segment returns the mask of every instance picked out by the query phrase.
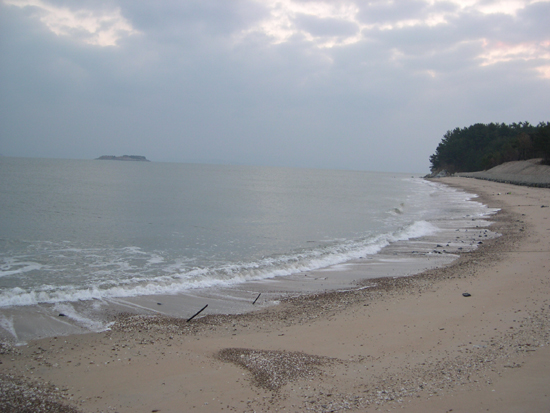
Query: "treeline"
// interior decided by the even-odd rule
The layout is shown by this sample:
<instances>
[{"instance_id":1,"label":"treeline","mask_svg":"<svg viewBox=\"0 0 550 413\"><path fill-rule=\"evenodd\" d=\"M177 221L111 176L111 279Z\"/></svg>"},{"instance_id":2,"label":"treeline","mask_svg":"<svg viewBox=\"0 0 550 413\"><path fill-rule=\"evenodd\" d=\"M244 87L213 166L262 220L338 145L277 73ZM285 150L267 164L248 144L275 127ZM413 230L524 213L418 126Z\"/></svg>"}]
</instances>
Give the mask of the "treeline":
<instances>
[{"instance_id":1,"label":"treeline","mask_svg":"<svg viewBox=\"0 0 550 413\"><path fill-rule=\"evenodd\" d=\"M470 172L486 170L505 162L538 158L543 158L544 163L550 164L550 122L541 122L536 127L526 122L507 124L477 124L464 128L457 128L445 134L435 153L430 156L431 167L432 173L444 170L451 173L458 172Z\"/></svg>"}]
</instances>

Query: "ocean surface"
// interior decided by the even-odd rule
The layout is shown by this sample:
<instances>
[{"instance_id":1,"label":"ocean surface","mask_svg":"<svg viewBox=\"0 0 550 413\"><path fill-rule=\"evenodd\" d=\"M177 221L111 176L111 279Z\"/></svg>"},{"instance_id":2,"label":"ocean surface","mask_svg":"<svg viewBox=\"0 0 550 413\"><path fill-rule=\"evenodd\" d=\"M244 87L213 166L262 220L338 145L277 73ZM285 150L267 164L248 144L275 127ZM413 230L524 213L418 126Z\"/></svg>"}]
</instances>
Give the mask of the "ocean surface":
<instances>
[{"instance_id":1,"label":"ocean surface","mask_svg":"<svg viewBox=\"0 0 550 413\"><path fill-rule=\"evenodd\" d=\"M86 317L74 310L76 303L97 302L101 303L138 297L194 294L202 290L222 289L264 280L283 279L301 273L374 257L386 246L435 235L449 227L449 222L464 222L484 217L494 212L475 200L473 195L410 175L351 171L142 162L42 159L0 157L0 328L17 338L25 328L17 314L36 312L53 317L62 310L77 323ZM88 329L98 325L88 320Z\"/></svg>"}]
</instances>

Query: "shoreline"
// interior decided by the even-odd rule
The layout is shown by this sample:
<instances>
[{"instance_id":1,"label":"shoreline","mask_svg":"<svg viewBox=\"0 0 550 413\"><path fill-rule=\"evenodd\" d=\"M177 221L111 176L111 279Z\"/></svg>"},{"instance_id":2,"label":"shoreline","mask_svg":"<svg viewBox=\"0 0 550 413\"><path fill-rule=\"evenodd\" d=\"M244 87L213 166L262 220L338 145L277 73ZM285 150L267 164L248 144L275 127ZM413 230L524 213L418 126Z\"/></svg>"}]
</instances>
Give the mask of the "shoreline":
<instances>
[{"instance_id":1,"label":"shoreline","mask_svg":"<svg viewBox=\"0 0 550 413\"><path fill-rule=\"evenodd\" d=\"M366 252L364 256L323 268L311 269L271 278L243 281L234 285L207 287L170 294L160 294L48 303L0 308L0 342L21 345L40 338L104 331L117 313L126 313L187 318L206 305L208 308L200 316L216 314L239 314L258 310L276 304L287 297L355 289L358 280L386 277L400 277L414 275L428 269L447 265L456 259L460 253L475 248L484 241L498 235L490 230L490 220L495 211L481 206L473 194L463 195L462 191L454 193L450 189L441 189L437 191L453 193L464 206L426 221L420 220L391 234L383 234L389 244L374 253ZM407 232L416 225L429 227L433 225L438 229L428 235L401 239L402 231ZM454 205L449 201L444 205ZM463 197L471 199L464 202Z\"/></svg>"},{"instance_id":2,"label":"shoreline","mask_svg":"<svg viewBox=\"0 0 550 413\"><path fill-rule=\"evenodd\" d=\"M213 411L362 411L406 407L408 411L474 411L489 408L493 411L513 411L511 405L522 403L525 411L539 411L549 407L548 332L550 328L548 266L545 259L550 250L549 209L540 207L550 204L550 191L542 189L521 187L463 178L444 178L442 182L478 194L480 202L503 209L489 219L495 223L489 229L504 234L461 256L449 265L408 277L364 280L362 288L287 298L278 306L233 316L211 315L191 321L166 317L122 316L111 331L37 340L19 348L2 348L0 372L53 383L68 403L73 403L81 412L106 411Z\"/></svg>"},{"instance_id":3,"label":"shoreline","mask_svg":"<svg viewBox=\"0 0 550 413\"><path fill-rule=\"evenodd\" d=\"M429 269L445 266L457 259L462 252L470 251L486 241L500 235L490 230L491 218L495 212L487 208L486 215L457 215L448 219L436 220L437 232L421 237L392 242L376 253L335 265L262 280L248 280L233 286L204 288L171 295L149 295L63 303L46 303L35 305L0 309L0 318L4 318L4 324L0 324L0 342L18 346L37 339L105 331L119 313L166 316L186 319L206 305L207 309L199 316L212 315L231 315L257 311L267 307L277 305L285 298L354 289L365 280L383 277L402 277L414 275Z\"/></svg>"}]
</instances>

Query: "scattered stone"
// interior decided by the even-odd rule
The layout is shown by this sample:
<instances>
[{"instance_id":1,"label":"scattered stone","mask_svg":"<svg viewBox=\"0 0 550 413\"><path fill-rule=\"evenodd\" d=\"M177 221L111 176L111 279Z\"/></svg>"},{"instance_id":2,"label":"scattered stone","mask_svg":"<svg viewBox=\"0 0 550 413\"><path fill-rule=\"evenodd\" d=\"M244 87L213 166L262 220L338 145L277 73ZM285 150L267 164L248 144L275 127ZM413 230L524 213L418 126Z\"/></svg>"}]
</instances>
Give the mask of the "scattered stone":
<instances>
[{"instance_id":1,"label":"scattered stone","mask_svg":"<svg viewBox=\"0 0 550 413\"><path fill-rule=\"evenodd\" d=\"M74 407L68 405L58 388L50 384L44 384L34 383L28 380L8 374L0 374L0 411L8 413L76 413L80 412Z\"/></svg>"},{"instance_id":2,"label":"scattered stone","mask_svg":"<svg viewBox=\"0 0 550 413\"><path fill-rule=\"evenodd\" d=\"M321 373L319 366L329 363L335 359L311 355L301 352L274 351L262 350L256 350L240 348L227 348L222 350L218 354L218 358L224 361L234 363L239 366L244 368L252 374L254 383L258 386L269 390L276 391L290 381L294 381L298 379L311 378Z\"/></svg>"}]
</instances>

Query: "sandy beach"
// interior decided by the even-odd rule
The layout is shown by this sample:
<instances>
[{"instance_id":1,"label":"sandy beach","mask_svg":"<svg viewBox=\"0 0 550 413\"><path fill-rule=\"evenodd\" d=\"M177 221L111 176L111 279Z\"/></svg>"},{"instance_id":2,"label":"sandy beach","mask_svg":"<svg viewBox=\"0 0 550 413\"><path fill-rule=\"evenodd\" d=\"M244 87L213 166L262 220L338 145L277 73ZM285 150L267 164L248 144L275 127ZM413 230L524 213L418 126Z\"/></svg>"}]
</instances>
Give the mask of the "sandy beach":
<instances>
[{"instance_id":1,"label":"sandy beach","mask_svg":"<svg viewBox=\"0 0 550 413\"><path fill-rule=\"evenodd\" d=\"M368 280L353 290L287 298L279 305L251 313L231 316L213 315L192 320L132 315L120 316L110 331L37 340L25 346L0 348L1 395L0 410L7 412L65 411L70 412L254 412L275 411L298 412L362 412L402 410L408 412L550 412L550 191L545 188L532 188L466 178L443 178L438 181L478 194L483 203L502 210L492 218L491 230L503 235L483 243L478 249L463 254L452 264L409 277Z\"/></svg>"}]
</instances>

